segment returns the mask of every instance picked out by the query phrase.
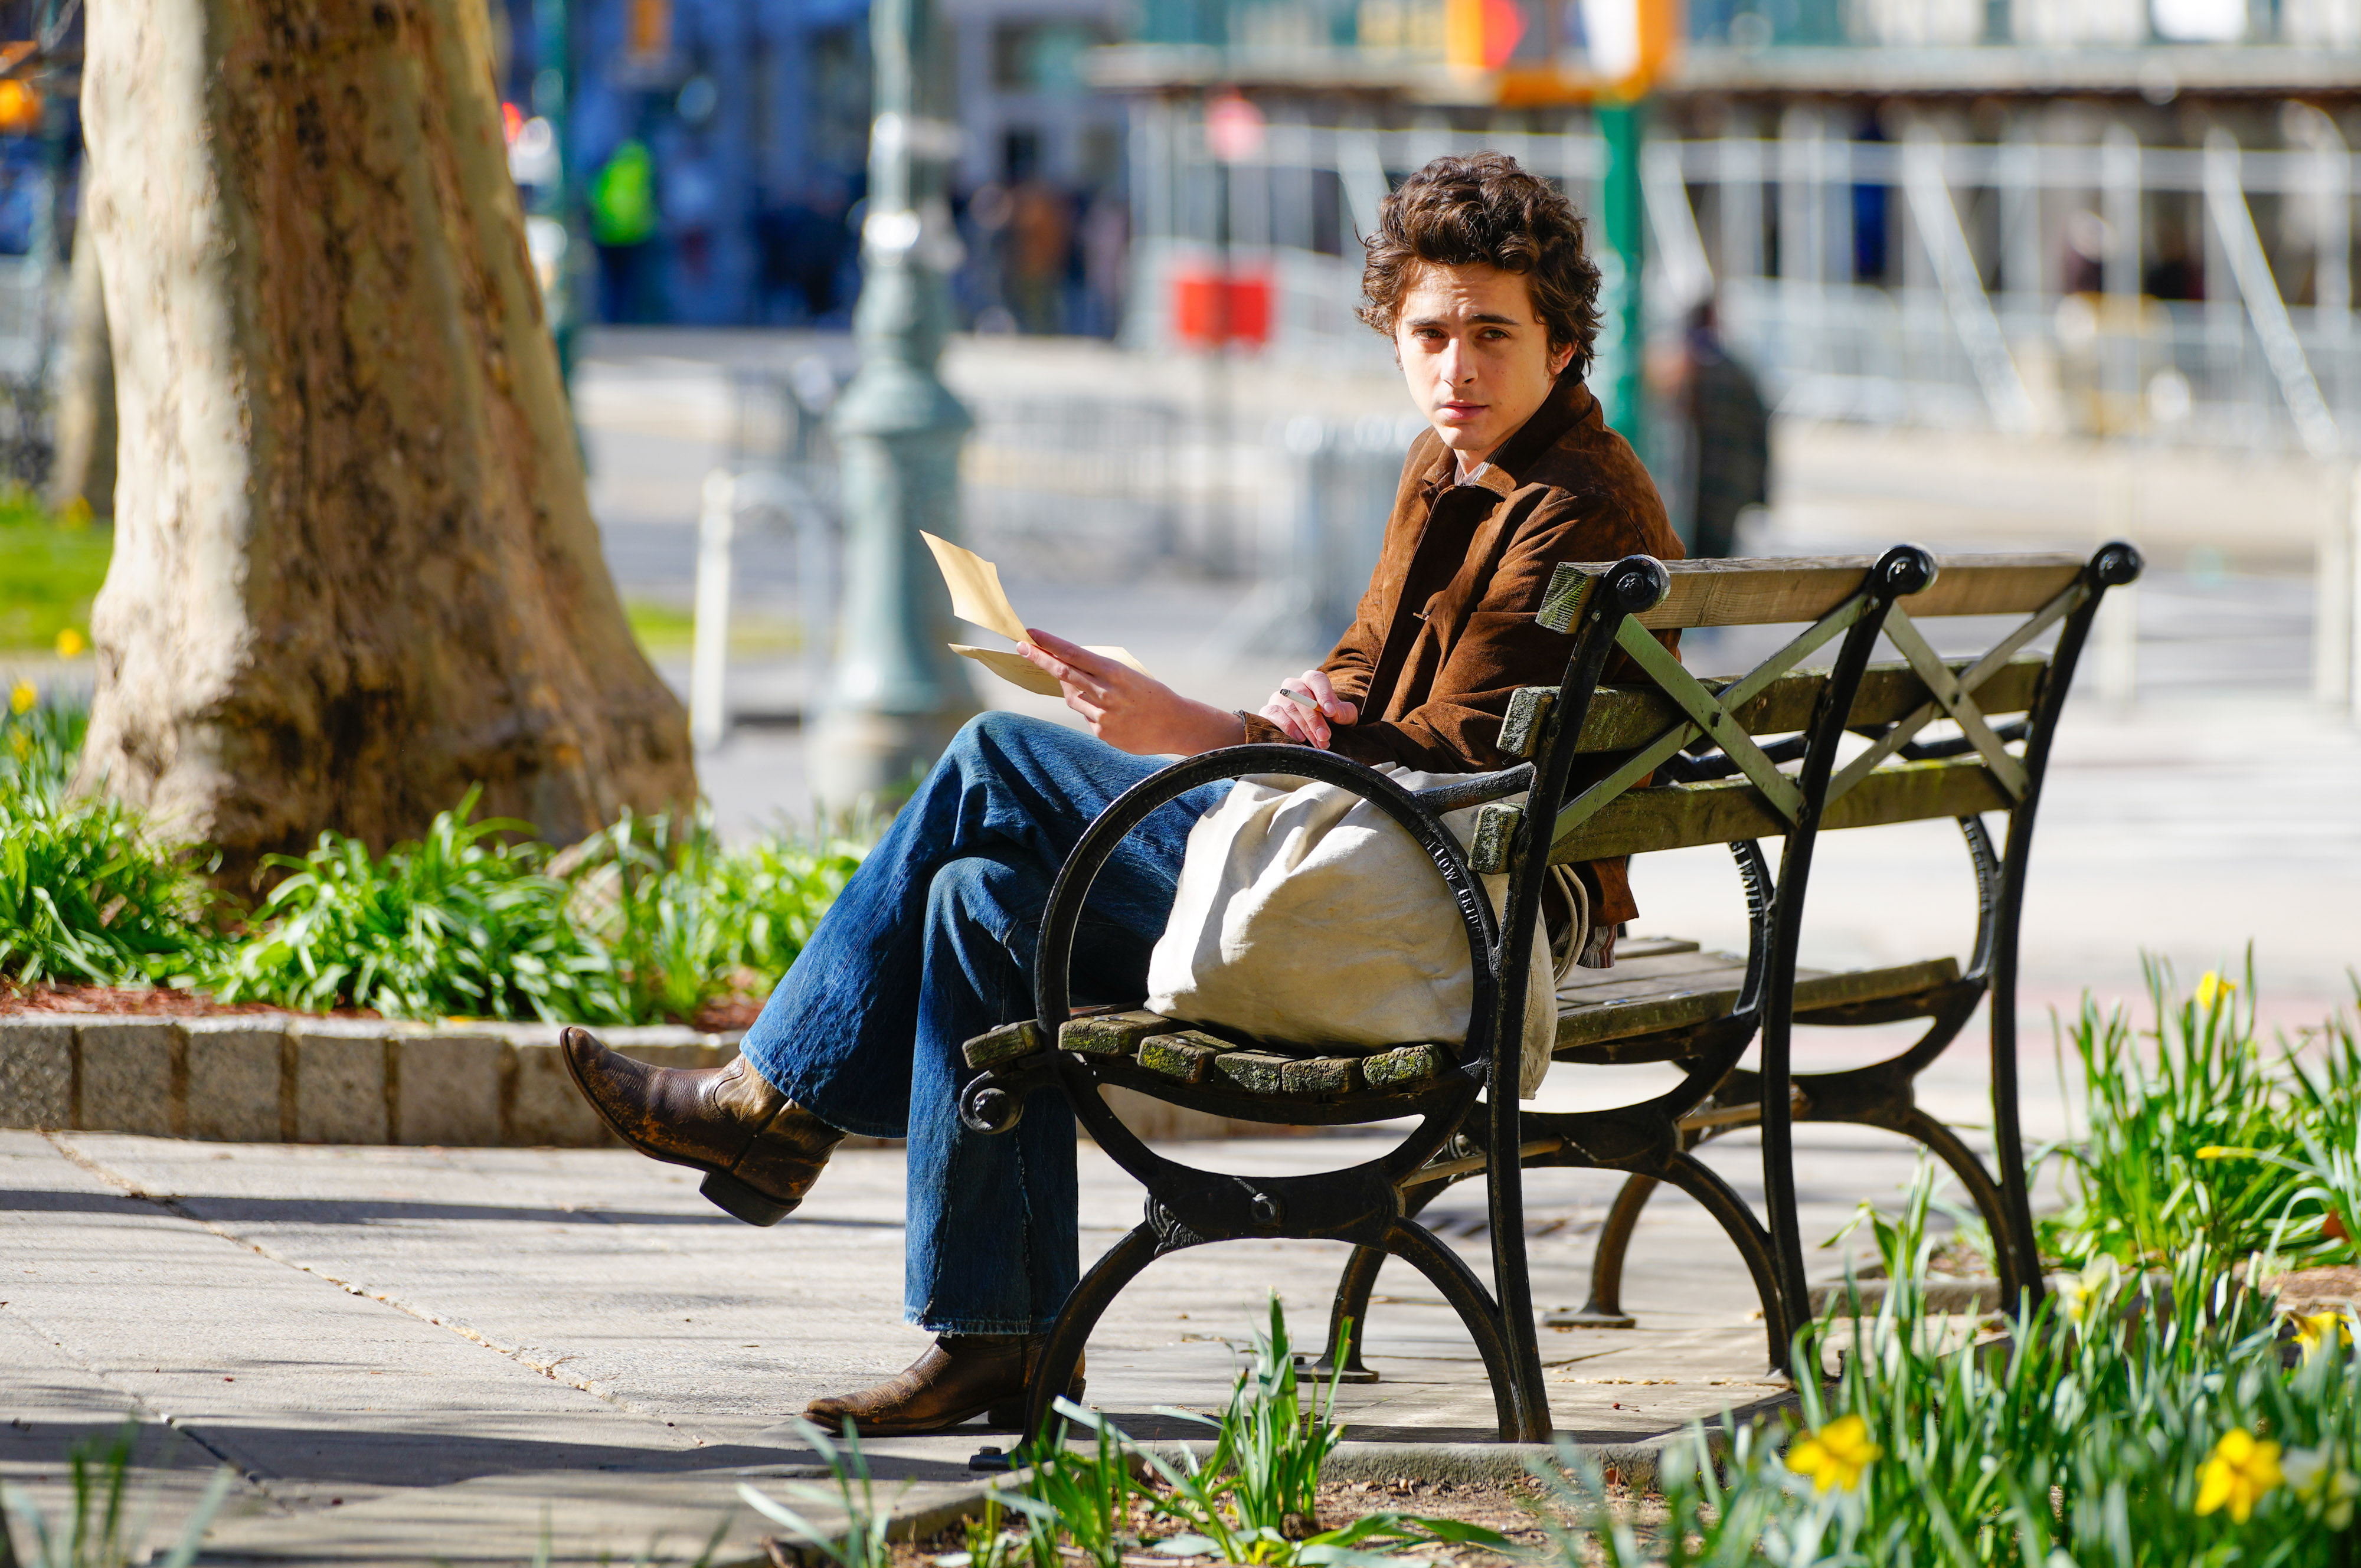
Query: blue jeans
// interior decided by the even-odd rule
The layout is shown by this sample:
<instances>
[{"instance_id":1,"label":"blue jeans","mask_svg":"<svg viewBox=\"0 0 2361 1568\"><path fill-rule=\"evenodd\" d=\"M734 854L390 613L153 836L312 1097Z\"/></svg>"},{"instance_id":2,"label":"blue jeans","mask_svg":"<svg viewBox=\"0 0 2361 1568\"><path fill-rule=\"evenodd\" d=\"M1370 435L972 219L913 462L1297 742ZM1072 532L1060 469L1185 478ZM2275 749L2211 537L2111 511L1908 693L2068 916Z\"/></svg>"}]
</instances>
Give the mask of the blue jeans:
<instances>
[{"instance_id":1,"label":"blue jeans","mask_svg":"<svg viewBox=\"0 0 2361 1568\"><path fill-rule=\"evenodd\" d=\"M960 1054L968 1038L1033 1014L1029 974L1038 927L1057 870L1093 817L1122 792L1164 765L1049 722L994 711L966 725L832 906L742 1042L741 1052L768 1082L830 1124L858 1135L906 1138L906 1318L937 1334L1044 1332L1079 1278L1074 1117L1060 1095L1036 1094L1014 1133L983 1136L959 1123L956 1098L972 1075ZM1075 942L1071 989L1077 1000L1135 1003L1144 995L1148 955L1169 916L1190 828L1228 793L1224 782L1201 787L1159 809L1132 833L1098 875Z\"/></svg>"}]
</instances>

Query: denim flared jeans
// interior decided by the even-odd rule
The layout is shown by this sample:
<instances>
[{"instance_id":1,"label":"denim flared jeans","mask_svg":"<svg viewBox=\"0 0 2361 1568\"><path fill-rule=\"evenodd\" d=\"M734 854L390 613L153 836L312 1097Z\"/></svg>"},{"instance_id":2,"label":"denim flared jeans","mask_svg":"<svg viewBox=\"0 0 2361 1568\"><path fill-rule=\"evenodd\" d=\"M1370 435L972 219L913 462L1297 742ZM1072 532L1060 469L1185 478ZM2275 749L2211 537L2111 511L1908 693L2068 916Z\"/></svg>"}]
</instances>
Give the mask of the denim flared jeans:
<instances>
[{"instance_id":1,"label":"denim flared jeans","mask_svg":"<svg viewBox=\"0 0 2361 1568\"><path fill-rule=\"evenodd\" d=\"M968 1038L1033 1014L1029 974L1038 931L1058 869L1093 817L1117 795L1163 765L1045 720L992 712L967 724L839 896L741 1043L748 1061L780 1091L832 1125L860 1135L906 1138L906 1318L937 1334L1044 1332L1079 1278L1074 1120L1060 1096L1036 1093L1013 1133L987 1137L959 1123L957 1095L972 1075L960 1054ZM1076 940L1071 988L1076 1000L1135 1003L1144 995L1148 957L1170 914L1190 827L1228 793L1215 783L1166 805L1135 830L1097 877Z\"/></svg>"}]
</instances>

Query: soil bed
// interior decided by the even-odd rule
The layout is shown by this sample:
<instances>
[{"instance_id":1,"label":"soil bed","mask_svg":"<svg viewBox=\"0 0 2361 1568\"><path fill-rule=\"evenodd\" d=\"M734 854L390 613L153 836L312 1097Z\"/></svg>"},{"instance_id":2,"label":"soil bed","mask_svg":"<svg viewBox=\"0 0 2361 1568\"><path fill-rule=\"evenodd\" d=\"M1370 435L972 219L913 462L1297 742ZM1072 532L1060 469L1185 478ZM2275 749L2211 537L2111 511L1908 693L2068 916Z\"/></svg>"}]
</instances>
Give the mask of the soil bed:
<instances>
[{"instance_id":1,"label":"soil bed","mask_svg":"<svg viewBox=\"0 0 2361 1568\"><path fill-rule=\"evenodd\" d=\"M1527 1560L1554 1547L1544 1519L1571 1528L1579 1521L1535 1480L1456 1484L1398 1479L1389 1482L1331 1483L1319 1488L1318 1528L1330 1530L1372 1513L1388 1512L1452 1519L1492 1529L1511 1540L1516 1559L1478 1544L1432 1543L1400 1548L1403 1555L1433 1563L1474 1566ZM935 1556L966 1551L963 1530L956 1527L934 1537L894 1546L894 1568L929 1568ZM1616 1484L1609 1488L1609 1508L1645 1533L1662 1511L1654 1497ZM1168 1557L1144 1545L1124 1556L1129 1568L1182 1568L1216 1563L1218 1559ZM1182 1527L1136 1501L1133 1506L1133 1533L1149 1540L1174 1534ZM791 1552L774 1542L774 1562L788 1564L798 1561ZM1078 1564L1083 1560L1068 1549L1060 1556Z\"/></svg>"}]
</instances>

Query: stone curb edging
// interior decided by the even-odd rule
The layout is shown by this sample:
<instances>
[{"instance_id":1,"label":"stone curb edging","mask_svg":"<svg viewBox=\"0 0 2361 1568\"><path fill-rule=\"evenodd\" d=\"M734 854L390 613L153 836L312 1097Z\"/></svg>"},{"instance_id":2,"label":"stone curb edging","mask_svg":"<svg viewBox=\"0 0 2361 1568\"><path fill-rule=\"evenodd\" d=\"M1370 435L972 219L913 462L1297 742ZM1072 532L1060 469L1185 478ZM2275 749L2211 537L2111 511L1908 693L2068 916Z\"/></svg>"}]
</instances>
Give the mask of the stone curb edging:
<instances>
[{"instance_id":1,"label":"stone curb edging","mask_svg":"<svg viewBox=\"0 0 2361 1568\"><path fill-rule=\"evenodd\" d=\"M225 1142L468 1146L621 1147L575 1090L556 1047L561 1025L489 1022L428 1024L271 1014L180 1017L103 1014L0 1014L0 1128L126 1133ZM716 1068L734 1058L742 1031L703 1033L677 1025L598 1026L603 1043L653 1066ZM1154 1140L1266 1135L1282 1130L1265 1124L1235 1122L1111 1087L1104 1092L1137 1135ZM848 1146L884 1146L889 1139L848 1139Z\"/></svg>"},{"instance_id":2,"label":"stone curb edging","mask_svg":"<svg viewBox=\"0 0 2361 1568\"><path fill-rule=\"evenodd\" d=\"M473 1023L439 1025L284 1014L170 1017L35 1014L0 1016L0 1127L116 1132L230 1142L489 1146L620 1146L576 1091L557 1050L558 1025ZM600 1038L641 1059L668 1067L717 1067L736 1055L737 1034L704 1034L676 1025L601 1029Z\"/></svg>"},{"instance_id":3,"label":"stone curb edging","mask_svg":"<svg viewBox=\"0 0 2361 1568\"><path fill-rule=\"evenodd\" d=\"M1321 1470L1323 1482L1381 1482L1400 1480L1449 1485L1494 1484L1525 1479L1534 1464L1554 1464L1557 1448L1550 1443L1363 1442L1348 1440L1338 1444ZM1654 1486L1661 1471L1663 1451L1684 1432L1631 1442L1576 1443L1576 1453L1592 1460L1616 1481L1639 1490ZM1214 1446L1211 1442L1140 1442L1137 1447L1177 1467L1184 1451L1201 1464L1210 1457Z\"/></svg>"}]
</instances>

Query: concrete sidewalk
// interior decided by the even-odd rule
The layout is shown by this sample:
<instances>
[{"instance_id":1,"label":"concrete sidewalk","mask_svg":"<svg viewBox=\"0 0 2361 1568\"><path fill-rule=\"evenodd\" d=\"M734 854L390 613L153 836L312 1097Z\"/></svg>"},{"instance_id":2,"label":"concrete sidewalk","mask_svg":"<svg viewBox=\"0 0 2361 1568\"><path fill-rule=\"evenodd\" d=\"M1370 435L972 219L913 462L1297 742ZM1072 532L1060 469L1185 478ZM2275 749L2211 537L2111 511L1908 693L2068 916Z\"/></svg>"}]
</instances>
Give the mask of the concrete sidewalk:
<instances>
[{"instance_id":1,"label":"concrete sidewalk","mask_svg":"<svg viewBox=\"0 0 2361 1568\"><path fill-rule=\"evenodd\" d=\"M785 1423L811 1397L865 1384L913 1359L926 1337L899 1322L903 1157L894 1147L840 1153L804 1211L767 1234L731 1223L697 1195L694 1174L611 1151L226 1146L112 1134L0 1133L0 1470L53 1514L64 1497L67 1446L133 1421L140 1432L138 1486L160 1493L150 1540L168 1540L218 1463L241 1477L210 1540L207 1562L524 1563L546 1529L557 1561L630 1560L655 1540L660 1561L687 1561L726 1518L726 1561L760 1562L761 1522L734 1499L741 1478L809 1476L814 1460ZM1545 1332L1550 1394L1560 1431L1587 1444L1644 1443L1712 1412L1778 1398L1742 1266L1701 1211L1670 1195L1651 1208L1627 1286L1638 1329ZM1106 1318L1091 1345L1090 1400L1142 1439L1198 1435L1155 1406L1215 1409L1273 1289L1302 1340L1320 1338L1341 1246L1238 1242L1164 1259ZM1382 1279L1367 1341L1382 1381L1342 1393L1356 1440L1489 1443L1492 1404L1470 1342L1425 1283L1396 1266ZM1807 1241L1828 1237L1863 1198L1890 1198L1913 1164L1895 1143L1867 1133L1799 1128ZM1601 1173L1547 1172L1531 1179L1536 1304L1580 1303L1593 1234L1614 1184ZM1011 1442L978 1425L954 1435L873 1443L884 1492L917 1508L969 1494L978 1447ZM1224 1169L1287 1173L1356 1162L1378 1151L1383 1132L1173 1146L1180 1157ZM1138 1214L1139 1189L1085 1145L1082 1255L1095 1258ZM1480 1186L1442 1199L1427 1215L1489 1276ZM1711 1157L1743 1192L1760 1190L1754 1146L1731 1139ZM1932 1088L1972 1120L1972 1072L1963 1065ZM1838 1254L1820 1252L1815 1273L1839 1271Z\"/></svg>"}]
</instances>

